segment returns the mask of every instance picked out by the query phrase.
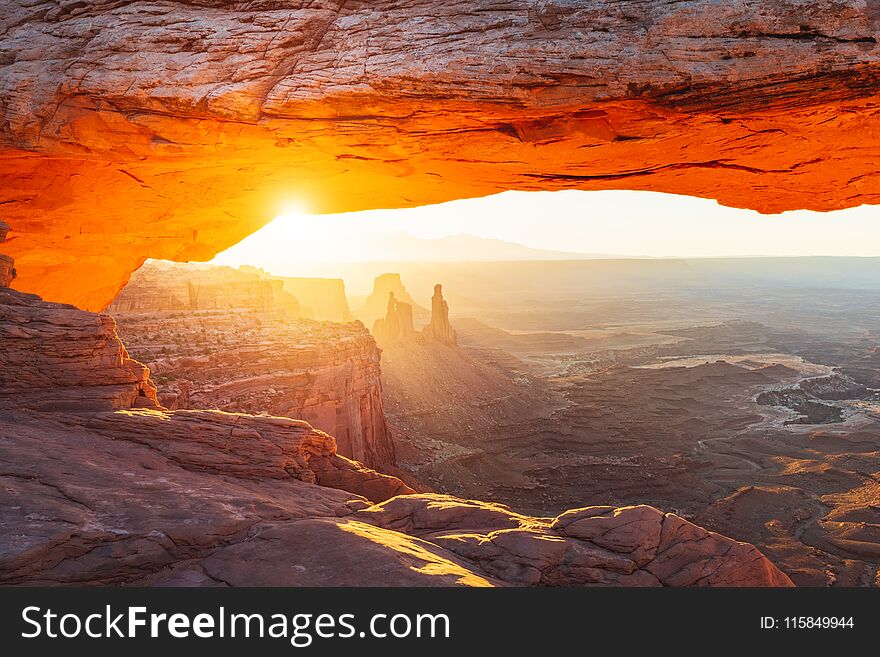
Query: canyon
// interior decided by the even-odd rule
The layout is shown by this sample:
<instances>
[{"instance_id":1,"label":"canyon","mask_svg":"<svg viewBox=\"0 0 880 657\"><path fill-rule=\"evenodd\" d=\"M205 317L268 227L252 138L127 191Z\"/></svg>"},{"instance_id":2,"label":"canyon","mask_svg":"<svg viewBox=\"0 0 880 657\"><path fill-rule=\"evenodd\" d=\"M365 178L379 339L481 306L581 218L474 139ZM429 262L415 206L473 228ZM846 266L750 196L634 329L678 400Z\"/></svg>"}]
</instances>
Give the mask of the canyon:
<instances>
[{"instance_id":1,"label":"canyon","mask_svg":"<svg viewBox=\"0 0 880 657\"><path fill-rule=\"evenodd\" d=\"M0 450L3 462L0 522L13 530L0 536L0 579L4 584L225 586L232 585L431 585L435 586L576 585L790 585L791 581L754 547L705 530L677 516L645 506L579 508L551 518L529 518L500 505L431 494L418 495L397 478L384 475L337 454L335 439L300 420L207 410L167 410L158 405L147 368L128 357L110 317L44 301L4 287L0 291L0 337L3 341L4 374L14 368L15 376L0 378Z\"/></svg>"},{"instance_id":2,"label":"canyon","mask_svg":"<svg viewBox=\"0 0 880 657\"><path fill-rule=\"evenodd\" d=\"M378 269L373 294L350 308L343 280L282 277L254 268L219 270L187 265L189 280L171 281L148 260L205 261L295 206L315 215L429 204L514 190L649 190L702 197L768 214L797 209L827 211L880 202L877 170L880 13L862 0L543 2L356 3L213 0L206 3L9 0L0 19L0 456L0 582L13 585L824 586L880 585L880 417L877 273L872 262L625 262L431 263L428 285L437 285L430 310L408 297L403 270Z\"/></svg>"},{"instance_id":3,"label":"canyon","mask_svg":"<svg viewBox=\"0 0 880 657\"><path fill-rule=\"evenodd\" d=\"M203 7L149 0L62 5L46 1L9 0L0 22L0 207L15 232L6 250L20 263L15 288L95 311L106 307L145 259L205 260L253 232L292 203L305 204L313 214L421 205L512 190L637 189L701 196L769 213L798 208L831 210L880 201L875 163L880 19L870 3L859 1L736 0L721 7L709 0L666 2L449 2L442 5L406 0L381 8L367 4L242 2L222 0Z\"/></svg>"},{"instance_id":4,"label":"canyon","mask_svg":"<svg viewBox=\"0 0 880 657\"><path fill-rule=\"evenodd\" d=\"M858 281L875 277L880 263L863 261L861 273L846 260L818 267L806 277L804 263L788 260L783 271L758 259L742 259L738 263L703 263L704 270L722 266L727 276L708 278L689 267L660 262L522 263L444 267L444 279L467 282L473 318L456 316L459 285L448 286L458 345L435 356L415 347L383 351L383 390L389 422L397 441L398 465L438 492L498 501L529 515L554 516L583 499L612 506L637 502L664 508L709 529L753 543L799 586L880 586L880 517L877 512L880 432L876 378L876 316L880 303L876 288ZM495 291L494 280L516 281L519 303ZM586 270L611 283L590 287ZM566 282L580 280L579 294Z\"/></svg>"},{"instance_id":5,"label":"canyon","mask_svg":"<svg viewBox=\"0 0 880 657\"><path fill-rule=\"evenodd\" d=\"M379 349L360 323L337 323L300 318L300 302L284 289L282 281L222 267L197 267L167 264L160 268L148 264L138 272L111 306L120 334L136 359L145 363L161 388L160 403L169 409L214 409L232 412L261 413L301 419L334 436L339 453L373 467L395 467L394 446L386 427L380 384ZM189 306L190 297L200 299L197 305Z\"/></svg>"}]
</instances>

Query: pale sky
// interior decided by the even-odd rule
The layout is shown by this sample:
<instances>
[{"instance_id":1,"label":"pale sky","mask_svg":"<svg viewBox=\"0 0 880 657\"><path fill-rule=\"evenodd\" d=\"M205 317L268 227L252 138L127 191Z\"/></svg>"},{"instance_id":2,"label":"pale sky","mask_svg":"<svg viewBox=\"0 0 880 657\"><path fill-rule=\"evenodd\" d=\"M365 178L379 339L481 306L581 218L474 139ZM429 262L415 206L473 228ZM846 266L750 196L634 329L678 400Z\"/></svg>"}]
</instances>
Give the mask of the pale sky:
<instances>
[{"instance_id":1,"label":"pale sky","mask_svg":"<svg viewBox=\"0 0 880 657\"><path fill-rule=\"evenodd\" d=\"M295 263L423 260L423 252L415 253L399 245L419 240L468 235L516 243L530 248L579 253L661 257L692 257L761 255L784 256L832 255L843 256L880 256L880 206L866 206L828 213L796 211L771 216L722 206L711 200L651 192L611 191L564 191L556 192L506 192L494 196L401 210L378 210L334 215L308 216L292 210L213 259L214 264L261 266L276 274L297 275Z\"/></svg>"}]
</instances>

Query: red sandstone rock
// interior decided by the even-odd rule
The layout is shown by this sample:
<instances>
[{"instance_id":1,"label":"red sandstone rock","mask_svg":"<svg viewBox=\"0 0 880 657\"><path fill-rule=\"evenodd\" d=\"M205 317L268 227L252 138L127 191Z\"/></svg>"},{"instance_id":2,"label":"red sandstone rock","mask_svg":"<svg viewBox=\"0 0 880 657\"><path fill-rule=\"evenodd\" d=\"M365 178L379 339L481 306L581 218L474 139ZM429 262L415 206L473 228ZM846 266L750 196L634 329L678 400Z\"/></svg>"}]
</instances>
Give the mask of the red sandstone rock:
<instances>
[{"instance_id":1,"label":"red sandstone rock","mask_svg":"<svg viewBox=\"0 0 880 657\"><path fill-rule=\"evenodd\" d=\"M207 408L246 413L264 413L306 420L313 426L335 436L339 453L381 470L396 463L394 446L386 424L380 380L380 353L374 340L360 323L340 324L307 320L293 321L285 314L236 311L192 314L177 313L117 313L120 333L136 357L147 362L159 387L159 398L168 408Z\"/></svg>"},{"instance_id":2,"label":"red sandstone rock","mask_svg":"<svg viewBox=\"0 0 880 657\"><path fill-rule=\"evenodd\" d=\"M145 366L129 357L115 330L116 324L111 317L82 311L68 305L45 302L36 297L5 288L0 290L0 408L24 408L57 411L84 410L108 410L137 407L158 407L155 387L149 379L149 371Z\"/></svg>"},{"instance_id":3,"label":"red sandstone rock","mask_svg":"<svg viewBox=\"0 0 880 657\"><path fill-rule=\"evenodd\" d=\"M502 506L435 495L394 497L373 507L361 496L319 484L327 467L347 471L345 485L361 480L373 495L382 476L332 455L332 439L298 421L212 412L135 410L63 416L0 409L0 483L0 525L11 530L0 534L0 583L9 584L292 585L432 585L740 585L785 586L791 582L752 547L708 532L672 515L647 507L581 509L552 520L518 515ZM386 476L383 495L402 489L400 483Z\"/></svg>"},{"instance_id":4,"label":"red sandstone rock","mask_svg":"<svg viewBox=\"0 0 880 657\"><path fill-rule=\"evenodd\" d=\"M8 290L0 290L0 376L0 525L8 530L0 533L0 582L5 584L344 585L661 585L787 585L791 582L751 545L736 542L649 507L580 509L551 520L518 515L502 506L433 495L390 497L413 492L401 482L336 455L334 439L299 420L208 411L127 410L92 412L119 403L118 389L142 389L148 381L146 369L127 358L110 319ZM69 407L68 413L45 413L39 409ZM365 498L385 502L371 507Z\"/></svg>"},{"instance_id":5,"label":"red sandstone rock","mask_svg":"<svg viewBox=\"0 0 880 657\"><path fill-rule=\"evenodd\" d=\"M457 341L455 333L450 324L449 319L449 307L442 294L442 285L437 283L434 287L434 293L432 297L431 318L428 324L423 330L424 335L429 339L448 345L455 345Z\"/></svg>"},{"instance_id":6,"label":"red sandstone rock","mask_svg":"<svg viewBox=\"0 0 880 657\"><path fill-rule=\"evenodd\" d=\"M66 6L21 0L8 0L0 17L0 202L17 235L9 251L19 262L18 288L91 309L103 308L145 258L206 259L270 221L287 201L301 202L315 213L412 206L515 189L647 189L719 199L726 204L773 212L797 208L827 210L880 201L880 178L875 175L880 17L863 0L650 2L594 0L578 3L470 2L370 4L213 2L208 6L153 1Z\"/></svg>"},{"instance_id":7,"label":"red sandstone rock","mask_svg":"<svg viewBox=\"0 0 880 657\"><path fill-rule=\"evenodd\" d=\"M435 495L413 495L395 498L355 513L357 519L385 528L418 536L478 565L483 572L507 582L523 585L736 586L791 586L792 582L754 547L705 530L673 514L665 514L651 507L591 507L569 511L551 521L518 515L501 506Z\"/></svg>"},{"instance_id":8,"label":"red sandstone rock","mask_svg":"<svg viewBox=\"0 0 880 657\"><path fill-rule=\"evenodd\" d=\"M9 287L16 276L16 272L14 268L14 261L11 256L0 254L0 288ZM4 243L10 228L6 223L0 221L0 244Z\"/></svg>"}]
</instances>

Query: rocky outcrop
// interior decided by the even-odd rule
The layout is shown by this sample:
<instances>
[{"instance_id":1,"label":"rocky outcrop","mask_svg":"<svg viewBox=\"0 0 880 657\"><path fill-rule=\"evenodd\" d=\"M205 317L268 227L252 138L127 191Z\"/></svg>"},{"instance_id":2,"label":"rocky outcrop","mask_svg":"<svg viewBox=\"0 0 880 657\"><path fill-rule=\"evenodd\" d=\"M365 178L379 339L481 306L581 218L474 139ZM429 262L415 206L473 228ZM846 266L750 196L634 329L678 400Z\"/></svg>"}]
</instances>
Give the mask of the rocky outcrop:
<instances>
[{"instance_id":1,"label":"rocky outcrop","mask_svg":"<svg viewBox=\"0 0 880 657\"><path fill-rule=\"evenodd\" d=\"M300 303L300 312L303 317L324 321L347 322L353 319L349 309L343 279L275 276L261 268L248 265L238 266L239 271L250 274L254 274L264 279L280 283L285 291L295 297Z\"/></svg>"},{"instance_id":2,"label":"rocky outcrop","mask_svg":"<svg viewBox=\"0 0 880 657\"><path fill-rule=\"evenodd\" d=\"M791 586L791 581L754 547L705 530L671 513L665 514L650 506L613 507L599 506L568 511L553 519L539 519L513 513L507 507L437 495L419 495L395 498L355 513L356 519L427 540L479 566L486 575L517 585L712 586Z\"/></svg>"},{"instance_id":3,"label":"rocky outcrop","mask_svg":"<svg viewBox=\"0 0 880 657\"><path fill-rule=\"evenodd\" d=\"M372 334L381 348L387 349L399 344L413 342L417 337L413 324L413 315L412 304L398 301L392 290L389 294L388 304L385 316L376 320L373 325Z\"/></svg>"},{"instance_id":4,"label":"rocky outcrop","mask_svg":"<svg viewBox=\"0 0 880 657\"><path fill-rule=\"evenodd\" d=\"M156 388L150 380L148 368L131 358L116 334L116 323L111 317L82 311L68 305L44 302L37 297L5 288L0 290L0 408L25 408L52 411L89 410L97 411L125 408L157 408Z\"/></svg>"},{"instance_id":5,"label":"rocky outcrop","mask_svg":"<svg viewBox=\"0 0 880 657\"><path fill-rule=\"evenodd\" d=\"M434 287L434 293L432 297L431 314L431 318L427 326L422 330L427 339L449 345L455 345L457 342L456 335L449 321L449 307L442 294L442 285L437 283Z\"/></svg>"},{"instance_id":6,"label":"rocky outcrop","mask_svg":"<svg viewBox=\"0 0 880 657\"><path fill-rule=\"evenodd\" d=\"M263 278L256 274L239 271L228 267L210 267L175 264L147 263L134 273L126 286L107 308L109 313L134 312L180 311L239 309L281 310L291 317L297 317L301 314L299 301L284 289L280 281Z\"/></svg>"},{"instance_id":7,"label":"rocky outcrop","mask_svg":"<svg viewBox=\"0 0 880 657\"><path fill-rule=\"evenodd\" d=\"M374 340L361 324L320 322L305 320L294 321L285 313L233 311L192 314L179 313L118 313L119 330L135 357L147 363L159 388L159 398L167 408L216 409L232 412L263 413L306 420L315 427L334 435L340 453L376 468L390 468L396 463L395 450L385 419L380 379L380 353Z\"/></svg>"},{"instance_id":8,"label":"rocky outcrop","mask_svg":"<svg viewBox=\"0 0 880 657\"><path fill-rule=\"evenodd\" d=\"M82 311L69 305L44 302L38 296L17 292L7 286L14 274L14 260L0 254L0 395L0 409L13 408L59 411L77 410L102 411L126 408L159 408L155 385L150 381L148 368L131 358L117 335L115 322L111 317ZM9 230L7 225L0 221L0 245L5 242ZM8 262L8 275L4 281L3 266Z\"/></svg>"},{"instance_id":9,"label":"rocky outcrop","mask_svg":"<svg viewBox=\"0 0 880 657\"><path fill-rule=\"evenodd\" d=\"M502 190L633 189L688 194L769 213L798 208L829 210L880 201L880 177L875 175L880 16L864 0L775 0L657 2L594 0L576 3L480 0L427 3L408 0L381 7L370 3L173 3L154 1L65 5L29 0L9 0L0 19L0 202L17 235L10 252L20 261L18 288L94 310L106 306L145 258L205 260L268 222L285 199L301 200L314 214L412 206L495 193Z\"/></svg>"},{"instance_id":10,"label":"rocky outcrop","mask_svg":"<svg viewBox=\"0 0 880 657\"><path fill-rule=\"evenodd\" d=\"M789 581L751 546L709 533L675 516L647 507L581 509L552 520L520 516L501 506L432 495L393 497L375 506L371 501L410 491L396 479L377 474L334 454L332 438L299 421L214 412L137 410L62 416L47 423L45 414L0 410L0 457L5 465L0 476L0 524L11 531L0 533L0 581L4 584L61 584L333 586L399 585L474 586L543 584L560 585L789 585Z\"/></svg>"},{"instance_id":11,"label":"rocky outcrop","mask_svg":"<svg viewBox=\"0 0 880 657\"><path fill-rule=\"evenodd\" d=\"M429 319L429 311L415 302L403 284L399 273L385 273L375 277L372 291L362 305L354 311L354 315L367 326L374 326L376 320L385 318L391 306L390 300L393 296L395 306L405 304L410 307L409 314L418 325L424 324Z\"/></svg>"},{"instance_id":12,"label":"rocky outcrop","mask_svg":"<svg viewBox=\"0 0 880 657\"><path fill-rule=\"evenodd\" d=\"M218 585L226 581L219 566L213 578L201 562L213 553L272 531L308 519L337 519L390 495L410 492L399 480L370 471L335 454L333 439L303 423L281 418L256 417L215 412L137 410L78 415L44 414L0 410L0 455L3 461L0 520L5 530L0 538L0 583L75 584L163 583ZM344 482L349 489L366 493L369 497L319 485L330 468L348 472ZM297 573L295 548L280 569ZM275 567L263 562L263 582ZM346 575L356 579L357 570Z\"/></svg>"}]
</instances>

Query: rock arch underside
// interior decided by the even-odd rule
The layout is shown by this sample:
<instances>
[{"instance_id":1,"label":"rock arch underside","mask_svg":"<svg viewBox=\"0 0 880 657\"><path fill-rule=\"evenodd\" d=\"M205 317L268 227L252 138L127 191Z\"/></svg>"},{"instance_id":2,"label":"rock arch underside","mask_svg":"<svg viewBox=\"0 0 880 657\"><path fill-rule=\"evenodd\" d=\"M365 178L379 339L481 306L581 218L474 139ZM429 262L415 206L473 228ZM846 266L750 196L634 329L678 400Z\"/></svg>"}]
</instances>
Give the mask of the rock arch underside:
<instances>
[{"instance_id":1,"label":"rock arch underside","mask_svg":"<svg viewBox=\"0 0 880 657\"><path fill-rule=\"evenodd\" d=\"M880 13L875 2L734 1L730 2L493 1L299 2L213 0L72 2L8 0L0 17L0 218L12 226L5 249L17 262L16 288L91 310L103 309L147 257L204 260L259 228L287 201L302 202L314 213L413 206L509 190L606 189L652 190L699 196L768 213L801 208L827 211L880 201L878 91Z\"/></svg>"},{"instance_id":2,"label":"rock arch underside","mask_svg":"<svg viewBox=\"0 0 880 657\"><path fill-rule=\"evenodd\" d=\"M521 515L502 505L419 492L395 475L393 443L376 450L287 417L164 407L148 368L130 357L104 309L145 259L204 260L258 229L290 202L314 214L415 206L512 190L609 189L651 190L703 197L768 214L799 208L826 211L880 202L880 49L880 5L872 1L427 1L371 2L254 0L5 0L0 18L0 456L4 464L0 524L16 529L0 537L0 582L8 584L668 585L789 586L793 581L755 548L649 506L587 506L550 518ZM351 380L378 390L379 350L362 326L359 340L336 340L360 351L368 377L324 376L330 383ZM437 285L432 340L449 347L456 341ZM386 434L377 397L372 434Z\"/></svg>"}]
</instances>

